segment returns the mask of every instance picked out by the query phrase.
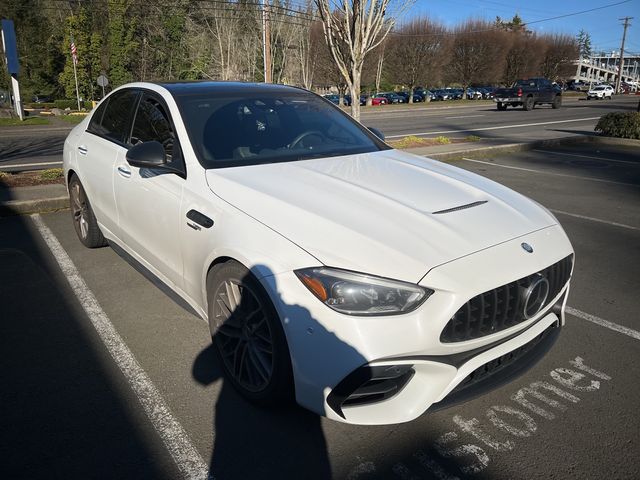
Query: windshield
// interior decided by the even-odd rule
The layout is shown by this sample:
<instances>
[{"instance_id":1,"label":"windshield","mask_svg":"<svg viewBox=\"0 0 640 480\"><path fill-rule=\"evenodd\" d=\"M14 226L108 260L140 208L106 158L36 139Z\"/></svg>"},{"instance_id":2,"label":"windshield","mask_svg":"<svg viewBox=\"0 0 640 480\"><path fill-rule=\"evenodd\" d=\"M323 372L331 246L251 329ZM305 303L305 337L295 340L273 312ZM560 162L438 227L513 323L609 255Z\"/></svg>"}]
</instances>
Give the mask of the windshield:
<instances>
[{"instance_id":1,"label":"windshield","mask_svg":"<svg viewBox=\"0 0 640 480\"><path fill-rule=\"evenodd\" d=\"M602 86L598 86L593 89L594 90L603 90L606 88Z\"/></svg>"},{"instance_id":2,"label":"windshield","mask_svg":"<svg viewBox=\"0 0 640 480\"><path fill-rule=\"evenodd\" d=\"M327 101L311 93L293 90L289 92L218 92L177 95L176 99L192 144L200 162L206 168L216 168L298 160L372 152L389 148L375 136Z\"/></svg>"}]
</instances>

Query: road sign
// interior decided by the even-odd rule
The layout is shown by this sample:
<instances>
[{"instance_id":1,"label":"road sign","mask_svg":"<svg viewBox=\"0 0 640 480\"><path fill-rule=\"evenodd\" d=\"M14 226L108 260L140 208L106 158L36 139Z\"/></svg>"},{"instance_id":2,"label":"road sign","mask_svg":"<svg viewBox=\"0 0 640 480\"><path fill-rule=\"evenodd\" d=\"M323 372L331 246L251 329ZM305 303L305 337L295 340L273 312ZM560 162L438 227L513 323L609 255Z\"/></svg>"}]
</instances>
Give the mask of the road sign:
<instances>
[{"instance_id":1,"label":"road sign","mask_svg":"<svg viewBox=\"0 0 640 480\"><path fill-rule=\"evenodd\" d=\"M106 87L109 83L107 77L104 75L99 75L97 79L97 84L102 87Z\"/></svg>"},{"instance_id":2,"label":"road sign","mask_svg":"<svg viewBox=\"0 0 640 480\"><path fill-rule=\"evenodd\" d=\"M19 71L19 65L17 47L16 38L13 21L11 20L4 19L1 21L2 37L7 64L8 71L10 75L18 75Z\"/></svg>"},{"instance_id":3,"label":"road sign","mask_svg":"<svg viewBox=\"0 0 640 480\"><path fill-rule=\"evenodd\" d=\"M107 77L102 74L98 76L97 80L97 84L101 87L102 87L102 98L104 98L105 94L105 88L109 83Z\"/></svg>"},{"instance_id":4,"label":"road sign","mask_svg":"<svg viewBox=\"0 0 640 480\"><path fill-rule=\"evenodd\" d=\"M24 114L20 94L18 78L19 68L17 45L13 21L6 19L2 19L1 24L1 33L3 48L5 53L7 64L7 68L11 78L11 82L14 96L14 106L20 120L24 120Z\"/></svg>"}]
</instances>

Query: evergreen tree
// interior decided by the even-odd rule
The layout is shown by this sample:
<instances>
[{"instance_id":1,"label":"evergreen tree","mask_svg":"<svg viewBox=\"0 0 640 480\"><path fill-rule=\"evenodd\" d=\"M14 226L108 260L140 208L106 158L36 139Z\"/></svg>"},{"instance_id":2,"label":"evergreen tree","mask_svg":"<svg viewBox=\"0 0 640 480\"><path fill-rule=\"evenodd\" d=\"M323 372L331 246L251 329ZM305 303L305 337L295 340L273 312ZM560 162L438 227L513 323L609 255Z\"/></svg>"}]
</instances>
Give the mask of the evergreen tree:
<instances>
[{"instance_id":1,"label":"evergreen tree","mask_svg":"<svg viewBox=\"0 0 640 480\"><path fill-rule=\"evenodd\" d=\"M138 48L138 44L135 39L136 29L136 17L128 14L133 0L108 0L108 22L107 26L109 42L109 80L111 85L115 87L133 80L133 69L134 61Z\"/></svg>"},{"instance_id":2,"label":"evergreen tree","mask_svg":"<svg viewBox=\"0 0 640 480\"><path fill-rule=\"evenodd\" d=\"M582 29L581 29L576 37L580 53L581 58L591 56L592 51L591 42L591 38L589 33Z\"/></svg>"}]
</instances>

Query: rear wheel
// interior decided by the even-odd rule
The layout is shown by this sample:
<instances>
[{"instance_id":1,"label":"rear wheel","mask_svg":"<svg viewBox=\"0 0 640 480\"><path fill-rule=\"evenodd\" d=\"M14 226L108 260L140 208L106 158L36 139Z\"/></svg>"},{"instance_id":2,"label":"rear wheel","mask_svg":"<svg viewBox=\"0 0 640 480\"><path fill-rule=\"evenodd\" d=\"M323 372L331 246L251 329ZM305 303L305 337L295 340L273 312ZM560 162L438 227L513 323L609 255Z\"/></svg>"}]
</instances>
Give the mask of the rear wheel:
<instances>
[{"instance_id":1,"label":"rear wheel","mask_svg":"<svg viewBox=\"0 0 640 480\"><path fill-rule=\"evenodd\" d=\"M96 248L106 246L107 242L99 228L98 224L84 189L80 181L76 175L73 175L69 182L70 204L74 227L78 237L82 244L89 248Z\"/></svg>"},{"instance_id":2,"label":"rear wheel","mask_svg":"<svg viewBox=\"0 0 640 480\"><path fill-rule=\"evenodd\" d=\"M562 103L562 97L559 95L557 95L554 99L552 103L552 108L554 109L558 109L561 107Z\"/></svg>"},{"instance_id":3,"label":"rear wheel","mask_svg":"<svg viewBox=\"0 0 640 480\"><path fill-rule=\"evenodd\" d=\"M283 328L277 313L267 293L257 279L242 265L234 261L229 261L212 267L207 277L208 307L209 324L214 345L227 378L244 397L257 404L270 405L289 401L292 397L293 387L289 352Z\"/></svg>"},{"instance_id":4,"label":"rear wheel","mask_svg":"<svg viewBox=\"0 0 640 480\"><path fill-rule=\"evenodd\" d=\"M523 109L526 111L532 110L533 109L535 105L534 100L532 96L529 96L528 98L527 96L523 103Z\"/></svg>"},{"instance_id":5,"label":"rear wheel","mask_svg":"<svg viewBox=\"0 0 640 480\"><path fill-rule=\"evenodd\" d=\"M497 105L497 110L501 111L505 111L507 108L507 104L500 102L498 102Z\"/></svg>"}]
</instances>

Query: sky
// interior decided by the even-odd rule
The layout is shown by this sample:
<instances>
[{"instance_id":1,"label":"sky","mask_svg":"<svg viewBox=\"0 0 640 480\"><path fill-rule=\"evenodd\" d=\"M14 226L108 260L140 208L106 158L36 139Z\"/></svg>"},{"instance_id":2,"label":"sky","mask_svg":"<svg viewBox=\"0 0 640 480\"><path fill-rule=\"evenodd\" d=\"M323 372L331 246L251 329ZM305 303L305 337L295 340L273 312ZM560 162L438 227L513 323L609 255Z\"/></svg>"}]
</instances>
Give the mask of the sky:
<instances>
[{"instance_id":1,"label":"sky","mask_svg":"<svg viewBox=\"0 0 640 480\"><path fill-rule=\"evenodd\" d=\"M515 13L519 14L525 22L543 19L617 3L623 0L586 0L574 1L540 0L531 1L515 0L448 0L444 1L426 0L416 0L408 15L423 14L439 21L448 26L453 26L469 18L482 18L493 21L498 15L505 19L511 19ZM582 29L591 34L593 51L619 51L623 31L622 22L618 19L626 16L635 17L627 31L625 51L640 53L640 0L631 0L629 2L582 14L559 19L532 24L529 29L542 33L563 33L575 35Z\"/></svg>"}]
</instances>

